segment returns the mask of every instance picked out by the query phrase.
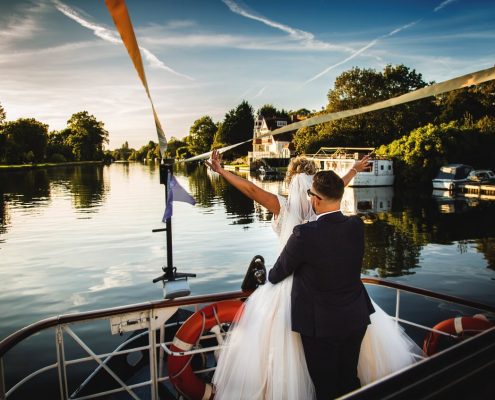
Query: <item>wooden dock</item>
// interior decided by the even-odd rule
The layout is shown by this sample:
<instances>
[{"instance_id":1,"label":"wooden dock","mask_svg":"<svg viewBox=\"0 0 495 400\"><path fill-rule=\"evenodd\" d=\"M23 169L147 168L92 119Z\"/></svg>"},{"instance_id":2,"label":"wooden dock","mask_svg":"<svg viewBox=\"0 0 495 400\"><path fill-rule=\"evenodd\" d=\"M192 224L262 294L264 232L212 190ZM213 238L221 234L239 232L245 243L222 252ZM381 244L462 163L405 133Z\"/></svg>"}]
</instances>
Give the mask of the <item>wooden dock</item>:
<instances>
[{"instance_id":1,"label":"wooden dock","mask_svg":"<svg viewBox=\"0 0 495 400\"><path fill-rule=\"evenodd\" d=\"M473 198L477 198L481 200L495 200L495 184L487 184L465 183L460 183L462 184L457 184L455 190L456 194L466 197Z\"/></svg>"}]
</instances>

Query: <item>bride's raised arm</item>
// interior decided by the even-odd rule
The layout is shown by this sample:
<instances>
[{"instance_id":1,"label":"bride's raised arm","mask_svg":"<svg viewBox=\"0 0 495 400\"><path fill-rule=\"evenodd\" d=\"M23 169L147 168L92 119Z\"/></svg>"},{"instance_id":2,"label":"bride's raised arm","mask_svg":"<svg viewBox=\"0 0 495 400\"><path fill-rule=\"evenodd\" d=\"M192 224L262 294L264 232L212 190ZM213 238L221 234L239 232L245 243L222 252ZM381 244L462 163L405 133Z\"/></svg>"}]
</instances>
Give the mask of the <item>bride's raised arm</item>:
<instances>
[{"instance_id":1,"label":"bride's raised arm","mask_svg":"<svg viewBox=\"0 0 495 400\"><path fill-rule=\"evenodd\" d=\"M247 180L222 168L221 163L221 156L217 150L213 150L211 158L212 159L204 161L206 165L226 179L228 182L239 190L249 198L257 202L266 208L271 212L277 216L280 212L280 204L277 196L276 195L261 188Z\"/></svg>"},{"instance_id":2,"label":"bride's raised arm","mask_svg":"<svg viewBox=\"0 0 495 400\"><path fill-rule=\"evenodd\" d=\"M347 186L349 183L355 176L358 172L361 172L365 170L369 163L369 159L370 159L369 155L365 155L361 160L357 160L351 168L342 178L344 182L344 186Z\"/></svg>"}]
</instances>

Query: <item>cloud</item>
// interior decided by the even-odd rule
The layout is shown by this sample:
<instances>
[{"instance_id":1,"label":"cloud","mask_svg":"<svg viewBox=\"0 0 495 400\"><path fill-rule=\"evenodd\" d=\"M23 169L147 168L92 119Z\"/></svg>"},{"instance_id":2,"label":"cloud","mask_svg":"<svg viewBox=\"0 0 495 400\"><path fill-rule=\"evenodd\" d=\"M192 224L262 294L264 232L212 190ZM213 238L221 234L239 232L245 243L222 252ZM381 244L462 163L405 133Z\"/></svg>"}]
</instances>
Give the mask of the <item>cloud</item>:
<instances>
[{"instance_id":1,"label":"cloud","mask_svg":"<svg viewBox=\"0 0 495 400\"><path fill-rule=\"evenodd\" d=\"M5 27L0 30L0 36L2 43L9 39L15 39L30 38L41 29L39 25L37 15L47 8L44 3L40 3L26 8L23 7L20 13L20 16L12 16L6 23L2 23Z\"/></svg>"},{"instance_id":2,"label":"cloud","mask_svg":"<svg viewBox=\"0 0 495 400\"><path fill-rule=\"evenodd\" d=\"M102 26L98 25L87 20L80 16L78 12L57 0L52 0L56 8L62 13L82 26L92 31L98 37L113 44L121 44L120 36L114 31ZM179 72L166 65L160 60L149 50L140 46L141 51L151 67L162 69L176 75L190 80L194 80L194 78Z\"/></svg>"},{"instance_id":3,"label":"cloud","mask_svg":"<svg viewBox=\"0 0 495 400\"><path fill-rule=\"evenodd\" d=\"M436 7L435 6L434 12L436 12L442 9L448 5L456 1L457 0L446 0L444 1Z\"/></svg>"},{"instance_id":4,"label":"cloud","mask_svg":"<svg viewBox=\"0 0 495 400\"><path fill-rule=\"evenodd\" d=\"M288 34L291 39L304 43L302 44L311 49L324 49L329 50L338 49L350 52L354 50L341 46L339 46L316 40L312 33L297 29L281 23L274 21L262 16L257 15L252 12L247 10L232 0L222 0L232 12L242 16L262 23L268 26L282 31Z\"/></svg>"},{"instance_id":5,"label":"cloud","mask_svg":"<svg viewBox=\"0 0 495 400\"><path fill-rule=\"evenodd\" d=\"M373 40L363 47L356 51L348 57L341 61L328 67L324 70L314 76L303 83L305 84L309 83L317 79L339 66L347 62L356 57L368 49L372 47L380 40L394 35L403 30L411 27L415 25L418 21L414 21L398 28Z\"/></svg>"}]
</instances>

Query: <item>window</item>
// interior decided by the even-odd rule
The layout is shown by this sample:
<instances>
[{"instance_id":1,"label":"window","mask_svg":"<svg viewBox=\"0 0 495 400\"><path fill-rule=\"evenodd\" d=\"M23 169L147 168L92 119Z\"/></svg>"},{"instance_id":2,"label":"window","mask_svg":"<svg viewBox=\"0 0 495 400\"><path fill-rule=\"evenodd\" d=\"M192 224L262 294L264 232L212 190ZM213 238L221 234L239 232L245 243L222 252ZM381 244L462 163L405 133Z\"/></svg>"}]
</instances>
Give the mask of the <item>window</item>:
<instances>
[{"instance_id":1,"label":"window","mask_svg":"<svg viewBox=\"0 0 495 400\"><path fill-rule=\"evenodd\" d=\"M287 121L277 121L277 127L287 126L285 125L287 125Z\"/></svg>"}]
</instances>

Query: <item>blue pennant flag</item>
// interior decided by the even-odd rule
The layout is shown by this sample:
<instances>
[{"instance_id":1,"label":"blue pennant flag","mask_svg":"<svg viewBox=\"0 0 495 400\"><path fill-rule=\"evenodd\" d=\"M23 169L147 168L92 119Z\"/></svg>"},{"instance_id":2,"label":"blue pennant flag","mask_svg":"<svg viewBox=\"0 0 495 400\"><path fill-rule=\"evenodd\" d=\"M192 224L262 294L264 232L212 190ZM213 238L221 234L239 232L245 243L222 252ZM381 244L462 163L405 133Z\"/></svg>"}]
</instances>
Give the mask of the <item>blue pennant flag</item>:
<instances>
[{"instance_id":1,"label":"blue pennant flag","mask_svg":"<svg viewBox=\"0 0 495 400\"><path fill-rule=\"evenodd\" d=\"M176 179L174 175L171 175L168 184L168 189L166 202L166 206L164 214L162 221L165 223L167 219L172 217L173 211L173 201L180 201L188 203L192 205L196 205L196 200L182 187Z\"/></svg>"}]
</instances>

